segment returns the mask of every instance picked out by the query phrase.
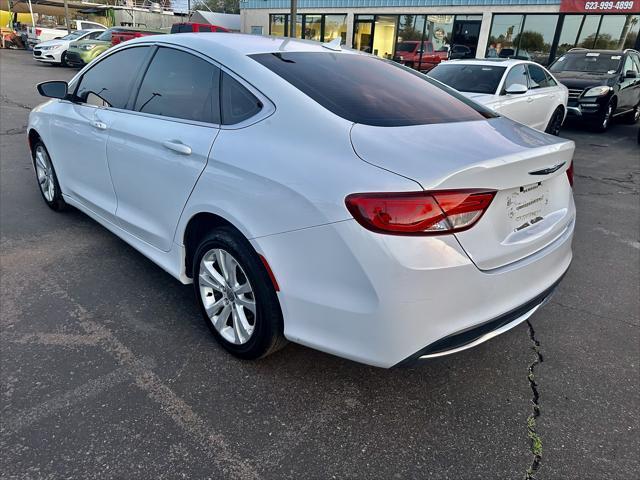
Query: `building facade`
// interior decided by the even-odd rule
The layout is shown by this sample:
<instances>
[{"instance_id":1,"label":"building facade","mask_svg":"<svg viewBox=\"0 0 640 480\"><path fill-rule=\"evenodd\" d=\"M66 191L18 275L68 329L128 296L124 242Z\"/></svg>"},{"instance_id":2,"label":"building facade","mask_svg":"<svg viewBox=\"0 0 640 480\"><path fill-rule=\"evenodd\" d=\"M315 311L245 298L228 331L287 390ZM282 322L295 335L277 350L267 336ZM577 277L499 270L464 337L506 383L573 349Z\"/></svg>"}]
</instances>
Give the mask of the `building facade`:
<instances>
[{"instance_id":1,"label":"building facade","mask_svg":"<svg viewBox=\"0 0 640 480\"><path fill-rule=\"evenodd\" d=\"M296 37L326 42L341 36L343 45L390 59L399 58L407 41L422 41L425 49L437 52L447 50L458 58L513 57L527 58L547 65L572 47L608 49L639 48L640 0L612 1L556 0L298 0L298 14L296 20ZM241 31L246 33L287 36L291 22L289 12L290 0L241 0Z\"/></svg>"}]
</instances>

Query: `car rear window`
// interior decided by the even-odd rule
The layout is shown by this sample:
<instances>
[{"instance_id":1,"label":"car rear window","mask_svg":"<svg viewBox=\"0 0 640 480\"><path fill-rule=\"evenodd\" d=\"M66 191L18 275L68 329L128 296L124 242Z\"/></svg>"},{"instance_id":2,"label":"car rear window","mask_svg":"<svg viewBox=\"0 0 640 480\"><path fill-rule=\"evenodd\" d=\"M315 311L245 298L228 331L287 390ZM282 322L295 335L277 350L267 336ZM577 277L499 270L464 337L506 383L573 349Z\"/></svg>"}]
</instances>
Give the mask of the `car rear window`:
<instances>
[{"instance_id":1,"label":"car rear window","mask_svg":"<svg viewBox=\"0 0 640 480\"><path fill-rule=\"evenodd\" d=\"M480 120L496 116L487 109L473 105L459 94L430 80L426 77L391 62L365 55L327 52L279 52L250 55L253 59L278 75L330 111L350 121L375 126L403 126Z\"/></svg>"},{"instance_id":2,"label":"car rear window","mask_svg":"<svg viewBox=\"0 0 640 480\"><path fill-rule=\"evenodd\" d=\"M502 66L457 64L440 64L428 73L429 76L459 91L484 94L495 94L501 79L506 69Z\"/></svg>"}]
</instances>

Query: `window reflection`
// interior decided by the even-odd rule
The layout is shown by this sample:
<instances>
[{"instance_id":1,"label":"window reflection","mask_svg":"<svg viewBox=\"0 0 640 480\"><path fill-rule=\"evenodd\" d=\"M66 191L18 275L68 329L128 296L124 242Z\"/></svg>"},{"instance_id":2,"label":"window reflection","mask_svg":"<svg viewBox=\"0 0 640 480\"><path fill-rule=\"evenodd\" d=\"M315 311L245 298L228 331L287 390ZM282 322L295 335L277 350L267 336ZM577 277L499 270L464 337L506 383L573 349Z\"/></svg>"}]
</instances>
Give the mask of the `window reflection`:
<instances>
[{"instance_id":1,"label":"window reflection","mask_svg":"<svg viewBox=\"0 0 640 480\"><path fill-rule=\"evenodd\" d=\"M366 19L363 21L359 15L355 24L354 33L354 38L353 47L357 50L363 51L368 53L372 53L372 44L373 22L374 21Z\"/></svg>"},{"instance_id":2,"label":"window reflection","mask_svg":"<svg viewBox=\"0 0 640 480\"><path fill-rule=\"evenodd\" d=\"M304 22L304 38L317 41L321 41L321 33L322 15L305 15Z\"/></svg>"},{"instance_id":3,"label":"window reflection","mask_svg":"<svg viewBox=\"0 0 640 480\"><path fill-rule=\"evenodd\" d=\"M578 35L578 38L576 46L589 49L594 48L595 39L597 31L601 16L597 15L585 15L582 20Z\"/></svg>"},{"instance_id":4,"label":"window reflection","mask_svg":"<svg viewBox=\"0 0 640 480\"><path fill-rule=\"evenodd\" d=\"M329 42L336 38L340 37L343 45L346 43L347 26L346 21L346 15L325 15L324 32L324 42Z\"/></svg>"},{"instance_id":5,"label":"window reflection","mask_svg":"<svg viewBox=\"0 0 640 480\"><path fill-rule=\"evenodd\" d=\"M558 19L558 15L526 15L524 26L521 33L513 41L518 47L516 55L520 58L526 58L542 64L548 64L551 47L554 37Z\"/></svg>"},{"instance_id":6,"label":"window reflection","mask_svg":"<svg viewBox=\"0 0 640 480\"><path fill-rule=\"evenodd\" d=\"M516 56L516 51L517 47L514 41L518 38L522 29L523 15L494 15L489 40L489 46L487 52L487 57L499 57L504 58Z\"/></svg>"},{"instance_id":7,"label":"window reflection","mask_svg":"<svg viewBox=\"0 0 640 480\"><path fill-rule=\"evenodd\" d=\"M566 15L565 17L556 52L556 56L560 56L562 55L575 46L584 16L582 15Z\"/></svg>"},{"instance_id":8,"label":"window reflection","mask_svg":"<svg viewBox=\"0 0 640 480\"><path fill-rule=\"evenodd\" d=\"M286 36L286 21L287 15L270 15L270 35L277 36Z\"/></svg>"}]
</instances>

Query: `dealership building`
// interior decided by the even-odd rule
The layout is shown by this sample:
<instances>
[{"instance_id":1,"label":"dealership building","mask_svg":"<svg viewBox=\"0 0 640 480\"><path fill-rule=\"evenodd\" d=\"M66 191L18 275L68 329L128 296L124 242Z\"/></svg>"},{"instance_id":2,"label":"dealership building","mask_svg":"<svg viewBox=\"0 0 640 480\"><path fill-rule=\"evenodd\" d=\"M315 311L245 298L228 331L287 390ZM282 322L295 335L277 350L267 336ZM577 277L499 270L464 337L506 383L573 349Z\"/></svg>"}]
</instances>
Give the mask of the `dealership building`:
<instances>
[{"instance_id":1,"label":"dealership building","mask_svg":"<svg viewBox=\"0 0 640 480\"><path fill-rule=\"evenodd\" d=\"M423 41L430 51L446 50L464 52L470 57L520 57L547 64L573 47L607 49L640 48L640 0L611 1L556 0L299 0L296 20L296 37L326 42L341 36L343 45L390 59L399 57L405 41ZM287 36L292 20L289 13L290 0L241 0L241 29L246 33Z\"/></svg>"}]
</instances>

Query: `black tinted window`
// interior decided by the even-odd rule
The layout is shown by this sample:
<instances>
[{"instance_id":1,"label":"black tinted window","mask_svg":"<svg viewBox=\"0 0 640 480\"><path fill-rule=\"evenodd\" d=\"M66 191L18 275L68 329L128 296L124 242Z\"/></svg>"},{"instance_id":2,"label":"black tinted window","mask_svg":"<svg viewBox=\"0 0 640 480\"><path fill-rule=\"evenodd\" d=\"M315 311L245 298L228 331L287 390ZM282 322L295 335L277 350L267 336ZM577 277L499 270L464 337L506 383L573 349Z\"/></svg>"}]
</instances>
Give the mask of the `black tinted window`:
<instances>
[{"instance_id":1,"label":"black tinted window","mask_svg":"<svg viewBox=\"0 0 640 480\"><path fill-rule=\"evenodd\" d=\"M531 87L532 89L539 88L554 86L555 82L551 79L541 67L534 65L528 65Z\"/></svg>"},{"instance_id":2,"label":"black tinted window","mask_svg":"<svg viewBox=\"0 0 640 480\"><path fill-rule=\"evenodd\" d=\"M148 51L148 47L136 47L120 51L110 55L98 63L85 73L81 79L76 95L85 103L90 92L99 97L109 106L116 108L125 108L131 91L132 82Z\"/></svg>"},{"instance_id":3,"label":"black tinted window","mask_svg":"<svg viewBox=\"0 0 640 480\"><path fill-rule=\"evenodd\" d=\"M442 64L431 70L428 75L459 91L476 93L495 94L506 68L492 65L489 66L479 65L457 64L453 63Z\"/></svg>"},{"instance_id":4,"label":"black tinted window","mask_svg":"<svg viewBox=\"0 0 640 480\"><path fill-rule=\"evenodd\" d=\"M223 73L222 78L221 98L222 110L222 123L226 125L231 125L239 123L255 115L261 110L262 106L261 102L250 92L243 86L233 78L225 73Z\"/></svg>"},{"instance_id":5,"label":"black tinted window","mask_svg":"<svg viewBox=\"0 0 640 480\"><path fill-rule=\"evenodd\" d=\"M528 85L528 80L525 65L522 64L514 66L508 73L505 82L504 89L506 90L510 89L514 85L522 85L526 88Z\"/></svg>"},{"instance_id":6,"label":"black tinted window","mask_svg":"<svg viewBox=\"0 0 640 480\"><path fill-rule=\"evenodd\" d=\"M318 52L294 52L290 53L256 54L251 57L280 76L327 109L349 121L376 126L400 126L478 120L493 116L488 110L478 110L456 93L439 85L422 75L383 60L368 56L344 53Z\"/></svg>"},{"instance_id":7,"label":"black tinted window","mask_svg":"<svg viewBox=\"0 0 640 480\"><path fill-rule=\"evenodd\" d=\"M177 50L166 48L160 48L154 57L145 75L136 99L135 110L143 112L165 116L211 123L219 123L219 105L218 98L220 70L215 66L196 56Z\"/></svg>"}]
</instances>

